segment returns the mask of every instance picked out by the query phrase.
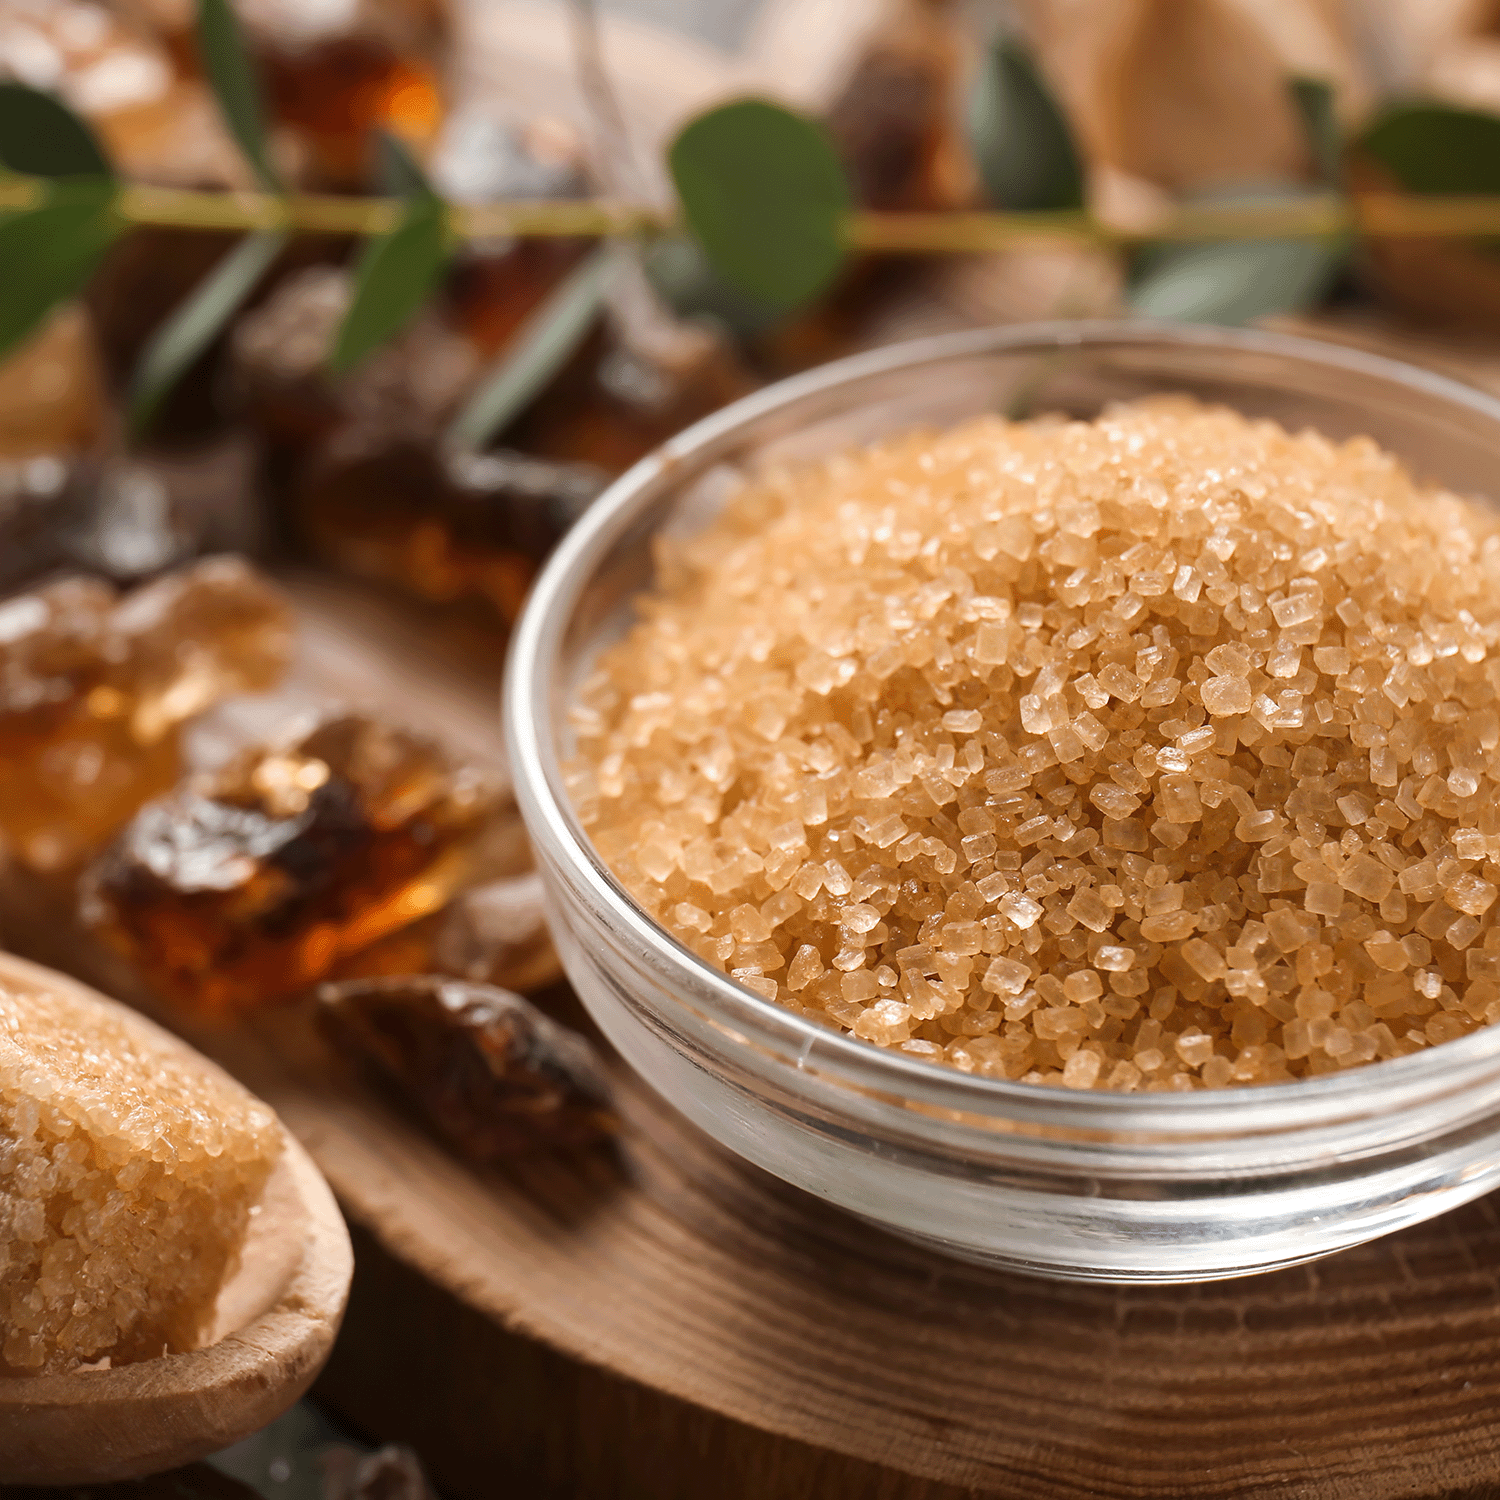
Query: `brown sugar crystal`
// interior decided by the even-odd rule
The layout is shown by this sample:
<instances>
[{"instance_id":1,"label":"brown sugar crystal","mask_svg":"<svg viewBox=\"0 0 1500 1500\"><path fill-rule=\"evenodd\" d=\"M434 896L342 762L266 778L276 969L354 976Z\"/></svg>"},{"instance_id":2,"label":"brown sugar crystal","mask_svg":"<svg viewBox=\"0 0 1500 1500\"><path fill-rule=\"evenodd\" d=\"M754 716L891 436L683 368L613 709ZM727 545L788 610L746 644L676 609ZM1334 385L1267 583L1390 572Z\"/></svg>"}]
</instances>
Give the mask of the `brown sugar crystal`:
<instances>
[{"instance_id":1,"label":"brown sugar crystal","mask_svg":"<svg viewBox=\"0 0 1500 1500\"><path fill-rule=\"evenodd\" d=\"M7 980L0 988L0 1376L57 1373L107 1356L116 1364L197 1348L209 1328L221 1284L236 1265L248 1219L282 1147L281 1129L271 1111L225 1075L125 1008Z\"/></svg>"},{"instance_id":2,"label":"brown sugar crystal","mask_svg":"<svg viewBox=\"0 0 1500 1500\"><path fill-rule=\"evenodd\" d=\"M502 799L496 785L476 768L451 762L438 746L398 726L353 714L329 720L291 742L253 748L221 770L189 778L171 796L147 805L84 876L83 909L87 921L127 955L155 988L187 1008L213 1013L244 1011L300 991L327 975L336 961L442 908L468 877Z\"/></svg>"},{"instance_id":3,"label":"brown sugar crystal","mask_svg":"<svg viewBox=\"0 0 1500 1500\"><path fill-rule=\"evenodd\" d=\"M1500 521L1483 507L1415 483L1369 438L1338 443L1172 397L1111 410L1095 422L973 420L943 435L921 434L751 484L701 536L662 548L658 583L624 642L604 653L575 703L571 795L600 852L646 911L695 953L768 1000L887 1048L993 1077L1087 1088L1177 1090L1282 1081L1408 1054L1500 1019Z\"/></svg>"}]
</instances>

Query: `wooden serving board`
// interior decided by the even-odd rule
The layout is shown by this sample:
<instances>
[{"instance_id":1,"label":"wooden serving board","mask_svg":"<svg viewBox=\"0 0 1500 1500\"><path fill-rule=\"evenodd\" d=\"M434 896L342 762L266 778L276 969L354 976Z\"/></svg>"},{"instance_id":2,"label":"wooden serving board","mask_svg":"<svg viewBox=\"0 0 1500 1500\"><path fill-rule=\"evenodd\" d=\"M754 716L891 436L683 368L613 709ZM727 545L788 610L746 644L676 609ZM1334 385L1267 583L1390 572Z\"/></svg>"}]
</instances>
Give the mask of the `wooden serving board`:
<instances>
[{"instance_id":1,"label":"wooden serving board","mask_svg":"<svg viewBox=\"0 0 1500 1500\"><path fill-rule=\"evenodd\" d=\"M448 1495L739 1500L1115 1497L1336 1500L1500 1496L1500 1219L1492 1199L1314 1266L1205 1287L1118 1288L1050 1283L953 1262L873 1229L728 1156L617 1067L626 1132L617 1151L535 1160L500 1174L463 1166L406 1114L330 1054L295 1007L230 1032L188 1034L278 1109L334 1186L355 1231L357 1271L343 1334L318 1389L351 1421L378 1439L410 1441ZM467 677L418 631L352 588L291 579L306 624L298 685L307 692L378 698L472 746L496 745L494 674ZM9 945L149 1007L117 962L84 942L41 887L11 878L5 904Z\"/></svg>"}]
</instances>

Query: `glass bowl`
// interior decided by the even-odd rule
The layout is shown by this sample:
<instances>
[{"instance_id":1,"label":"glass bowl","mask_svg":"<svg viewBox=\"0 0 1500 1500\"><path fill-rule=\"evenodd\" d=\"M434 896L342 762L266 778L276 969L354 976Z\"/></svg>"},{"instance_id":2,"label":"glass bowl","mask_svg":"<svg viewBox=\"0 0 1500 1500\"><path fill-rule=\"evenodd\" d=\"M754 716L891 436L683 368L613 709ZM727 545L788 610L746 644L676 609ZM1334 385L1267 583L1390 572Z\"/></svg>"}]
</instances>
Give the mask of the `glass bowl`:
<instances>
[{"instance_id":1,"label":"glass bowl","mask_svg":"<svg viewBox=\"0 0 1500 1500\"><path fill-rule=\"evenodd\" d=\"M1258 332L1136 323L1032 324L936 337L847 359L770 387L687 429L617 481L566 538L537 582L510 649L504 717L516 791L544 882L553 932L569 977L603 1032L648 1084L723 1145L779 1177L890 1230L973 1260L1064 1278L1155 1283L1229 1277L1316 1258L1437 1214L1500 1184L1500 1027L1487 1028L1429 1051L1294 1083L1178 1094L1088 1092L972 1076L866 1043L777 1007L701 961L640 910L596 854L568 804L560 764L570 752L566 707L596 653L628 627L632 597L651 581L653 536L699 528L745 477L767 463L810 458L922 424L949 424L980 411L1096 413L1108 401L1175 390L1336 437L1370 434L1422 478L1482 498L1500 476L1500 401L1399 363L1316 342Z\"/></svg>"}]
</instances>

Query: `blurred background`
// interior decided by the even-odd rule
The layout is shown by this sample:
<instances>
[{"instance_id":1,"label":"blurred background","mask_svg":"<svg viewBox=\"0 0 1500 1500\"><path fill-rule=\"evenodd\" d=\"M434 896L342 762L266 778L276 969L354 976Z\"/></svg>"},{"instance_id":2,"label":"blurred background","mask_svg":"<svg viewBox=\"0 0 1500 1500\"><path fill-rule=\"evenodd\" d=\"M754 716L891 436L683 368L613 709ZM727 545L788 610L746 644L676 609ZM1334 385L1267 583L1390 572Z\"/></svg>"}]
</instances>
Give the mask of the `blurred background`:
<instances>
[{"instance_id":1,"label":"blurred background","mask_svg":"<svg viewBox=\"0 0 1500 1500\"><path fill-rule=\"evenodd\" d=\"M89 283L0 362L0 587L11 589L62 565L136 581L206 549L309 555L439 608L482 641L513 617L538 558L605 481L671 432L762 382L863 347L941 329L1020 320L1149 312L1232 321L1278 316L1333 337L1377 343L1489 381L1489 325L1500 327L1500 283L1487 246L1429 239L1366 241L1358 251L1272 241L1245 264L1222 246L1184 268L1141 251L1046 239L989 253L852 255L822 295L791 310L769 306L719 280L691 240L667 235L644 245L564 352L479 448L455 461L439 439L533 315L587 254L587 242L565 238L468 240L456 251L426 307L344 377L327 374L329 346L350 301L353 240L305 233L286 243L139 434L126 436L121 401L153 334L232 250L235 233L148 225L114 241ZM271 162L290 188L337 195L383 191L378 131L403 141L438 193L456 204L605 197L671 208L664 149L690 117L730 98L763 95L820 120L843 162L857 207L899 214L1006 206L992 156L1047 147L980 131L987 61L997 34L1018 40L1071 129L1087 206L1104 224L1137 231L1175 202L1295 199L1328 181L1287 81L1317 79L1346 141L1404 100L1436 100L1465 116L1500 111L1500 7L1487 0L1020 0L1011 8L944 0L610 0L599 8L566 0L235 0L234 8L264 85ZM2 0L0 76L57 95L90 125L123 179L167 188L247 189L254 176L223 122L199 58L192 0ZM1499 156L1436 137L1414 155L1435 172L1455 153L1470 164L1445 190L1480 190ZM1345 185L1385 181L1379 153L1350 151L1337 166Z\"/></svg>"}]
</instances>

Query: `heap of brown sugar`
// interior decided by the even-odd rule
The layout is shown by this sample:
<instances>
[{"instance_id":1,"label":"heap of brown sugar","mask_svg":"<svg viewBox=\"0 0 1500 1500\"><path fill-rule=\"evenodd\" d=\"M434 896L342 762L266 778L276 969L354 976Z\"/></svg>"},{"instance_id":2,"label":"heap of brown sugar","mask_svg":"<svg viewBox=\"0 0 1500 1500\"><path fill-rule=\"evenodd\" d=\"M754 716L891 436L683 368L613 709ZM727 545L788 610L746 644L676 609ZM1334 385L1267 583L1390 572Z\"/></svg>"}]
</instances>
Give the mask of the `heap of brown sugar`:
<instances>
[{"instance_id":1,"label":"heap of brown sugar","mask_svg":"<svg viewBox=\"0 0 1500 1500\"><path fill-rule=\"evenodd\" d=\"M571 794L601 854L645 909L693 951L765 998L883 1046L993 1077L1114 1089L1180 1090L1311 1076L1420 1050L1500 1018L1500 658L1500 522L1452 494L1420 488L1368 438L1341 443L1173 398L1113 410L1094 422L973 420L943 435L915 435L750 486L702 536L661 553L657 591L639 601L639 621L579 692Z\"/></svg>"}]
</instances>

